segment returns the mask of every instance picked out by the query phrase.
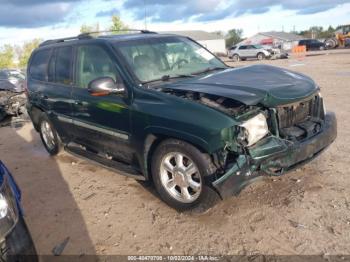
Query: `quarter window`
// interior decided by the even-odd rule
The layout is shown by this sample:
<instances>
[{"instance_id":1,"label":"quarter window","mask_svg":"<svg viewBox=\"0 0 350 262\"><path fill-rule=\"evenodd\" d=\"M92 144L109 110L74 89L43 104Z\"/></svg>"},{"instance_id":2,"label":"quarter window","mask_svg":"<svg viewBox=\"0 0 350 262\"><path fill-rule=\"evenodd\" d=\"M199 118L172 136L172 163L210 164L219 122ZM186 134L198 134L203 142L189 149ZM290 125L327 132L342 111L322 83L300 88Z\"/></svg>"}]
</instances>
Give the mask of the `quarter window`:
<instances>
[{"instance_id":1,"label":"quarter window","mask_svg":"<svg viewBox=\"0 0 350 262\"><path fill-rule=\"evenodd\" d=\"M67 85L70 85L72 82L72 47L63 47L57 49L56 57L55 70L55 82Z\"/></svg>"},{"instance_id":2,"label":"quarter window","mask_svg":"<svg viewBox=\"0 0 350 262\"><path fill-rule=\"evenodd\" d=\"M76 70L77 70L76 76L77 86L83 88L87 88L89 83L93 80L102 77L111 77L116 82L117 72L112 60L106 51L102 47L98 46L88 45L90 46L82 46L78 47L77 60L77 66Z\"/></svg>"},{"instance_id":3,"label":"quarter window","mask_svg":"<svg viewBox=\"0 0 350 262\"><path fill-rule=\"evenodd\" d=\"M34 56L30 66L30 75L32 79L43 81L47 81L47 71L49 59L50 59L51 51L50 49L45 49L47 50L42 50L37 52Z\"/></svg>"}]
</instances>

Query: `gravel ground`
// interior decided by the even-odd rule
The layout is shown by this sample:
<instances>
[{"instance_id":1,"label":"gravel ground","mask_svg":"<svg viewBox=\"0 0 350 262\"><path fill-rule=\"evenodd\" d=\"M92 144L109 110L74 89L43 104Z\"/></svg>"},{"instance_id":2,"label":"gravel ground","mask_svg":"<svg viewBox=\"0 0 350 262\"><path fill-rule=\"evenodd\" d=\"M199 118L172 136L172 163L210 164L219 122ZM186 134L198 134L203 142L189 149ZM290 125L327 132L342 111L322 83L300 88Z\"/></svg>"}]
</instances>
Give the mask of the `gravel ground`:
<instances>
[{"instance_id":1,"label":"gravel ground","mask_svg":"<svg viewBox=\"0 0 350 262\"><path fill-rule=\"evenodd\" d=\"M204 214L194 214L178 213L160 201L152 188L65 153L55 158L49 157L41 143L40 139L30 123L18 128L4 127L0 129L0 158L9 167L23 191L23 203L26 213L26 219L40 254L51 254L53 248L69 237L69 241L62 254L214 254L278 254L282 255L303 254L331 255L336 254L350 254L350 182L348 173L350 166L350 91L348 82L350 81L350 50L343 50L339 52L320 52L300 60L250 61L229 64L235 66L244 66L255 63L265 63L280 66L309 75L321 86L328 110L337 112L338 121L338 137L335 143L318 158L304 167L280 177L265 178L247 187L237 196L221 202Z\"/></svg>"}]
</instances>

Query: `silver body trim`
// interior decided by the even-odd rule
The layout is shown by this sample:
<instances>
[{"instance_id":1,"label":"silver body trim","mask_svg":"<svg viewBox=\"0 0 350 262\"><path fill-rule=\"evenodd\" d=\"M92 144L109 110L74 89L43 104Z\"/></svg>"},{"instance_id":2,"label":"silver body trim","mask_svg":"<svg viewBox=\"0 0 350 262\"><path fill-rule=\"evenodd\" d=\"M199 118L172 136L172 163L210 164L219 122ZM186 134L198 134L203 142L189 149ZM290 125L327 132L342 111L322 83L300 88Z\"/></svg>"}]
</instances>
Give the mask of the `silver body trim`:
<instances>
[{"instance_id":1,"label":"silver body trim","mask_svg":"<svg viewBox=\"0 0 350 262\"><path fill-rule=\"evenodd\" d=\"M99 132L116 137L124 140L128 140L129 138L129 136L127 134L111 130L106 128L102 128L95 125L84 122L74 119L59 115L58 117L57 115L58 120L63 122L68 123L81 127L85 128Z\"/></svg>"}]
</instances>

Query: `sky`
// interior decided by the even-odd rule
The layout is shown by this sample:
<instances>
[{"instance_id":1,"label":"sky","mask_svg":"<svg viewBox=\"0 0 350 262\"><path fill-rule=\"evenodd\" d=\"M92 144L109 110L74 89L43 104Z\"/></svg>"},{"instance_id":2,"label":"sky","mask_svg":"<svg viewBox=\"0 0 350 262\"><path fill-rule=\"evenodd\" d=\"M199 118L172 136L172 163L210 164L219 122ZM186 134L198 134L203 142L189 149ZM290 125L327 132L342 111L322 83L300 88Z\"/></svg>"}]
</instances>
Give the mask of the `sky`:
<instances>
[{"instance_id":1,"label":"sky","mask_svg":"<svg viewBox=\"0 0 350 262\"><path fill-rule=\"evenodd\" d=\"M271 31L279 31L304 30L314 25L326 27L330 25L335 26L342 24L350 24L350 0L205 0L0 0L0 44L21 44L34 38L40 38L44 40L77 35L82 24L92 25L98 22L101 28L109 28L112 14L119 15L125 24L131 28L158 31L169 31L184 30L227 31L233 28L243 29L245 38L258 32Z\"/></svg>"}]
</instances>

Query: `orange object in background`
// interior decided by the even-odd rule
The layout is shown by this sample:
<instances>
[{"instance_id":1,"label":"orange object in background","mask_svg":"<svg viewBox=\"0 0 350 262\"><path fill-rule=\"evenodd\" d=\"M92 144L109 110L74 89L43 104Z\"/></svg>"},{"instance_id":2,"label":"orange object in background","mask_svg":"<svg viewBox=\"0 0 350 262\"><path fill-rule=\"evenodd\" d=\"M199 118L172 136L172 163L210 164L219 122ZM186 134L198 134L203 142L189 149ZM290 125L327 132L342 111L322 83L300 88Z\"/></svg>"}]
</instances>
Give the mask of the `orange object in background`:
<instances>
[{"instance_id":1,"label":"orange object in background","mask_svg":"<svg viewBox=\"0 0 350 262\"><path fill-rule=\"evenodd\" d=\"M292 53L305 53L306 51L306 46L304 45L300 46L294 46L292 49Z\"/></svg>"},{"instance_id":2,"label":"orange object in background","mask_svg":"<svg viewBox=\"0 0 350 262\"><path fill-rule=\"evenodd\" d=\"M306 46L304 45L300 46L294 46L292 49L292 57L297 58L295 59L302 60L306 55Z\"/></svg>"}]
</instances>

